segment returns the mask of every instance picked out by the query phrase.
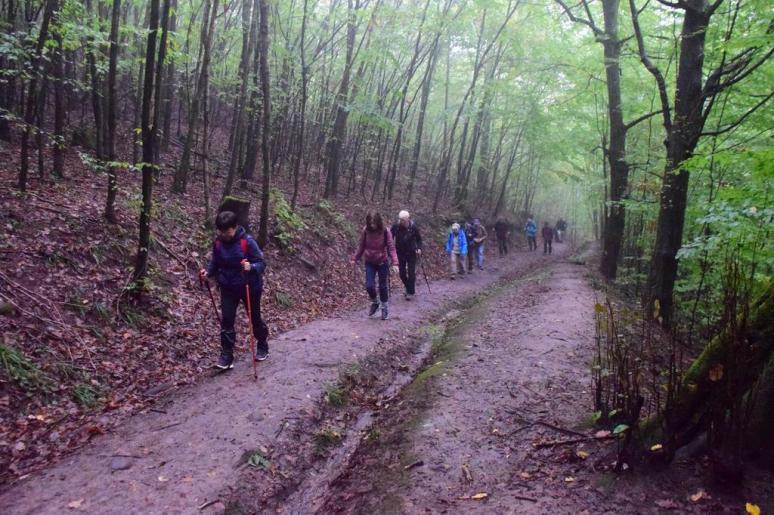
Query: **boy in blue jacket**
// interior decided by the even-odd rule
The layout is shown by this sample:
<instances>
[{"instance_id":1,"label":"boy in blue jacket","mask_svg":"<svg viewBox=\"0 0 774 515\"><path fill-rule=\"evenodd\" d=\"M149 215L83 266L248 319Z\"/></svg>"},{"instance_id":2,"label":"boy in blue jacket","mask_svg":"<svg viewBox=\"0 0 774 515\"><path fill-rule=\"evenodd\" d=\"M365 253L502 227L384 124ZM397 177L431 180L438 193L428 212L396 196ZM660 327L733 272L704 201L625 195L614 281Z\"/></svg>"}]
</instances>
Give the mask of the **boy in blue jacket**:
<instances>
[{"instance_id":1,"label":"boy in blue jacket","mask_svg":"<svg viewBox=\"0 0 774 515\"><path fill-rule=\"evenodd\" d=\"M256 354L253 358L257 361L264 361L268 356L268 329L261 317L262 276L266 267L261 250L257 243L237 222L237 215L230 211L223 211L216 217L216 225L219 234L213 245L212 258L207 267L200 270L201 279L215 278L220 289L222 318L221 327L221 355L215 367L224 370L233 368L236 334L234 327L236 312L240 302L246 302L245 286L249 285L252 329L257 342Z\"/></svg>"},{"instance_id":2,"label":"boy in blue jacket","mask_svg":"<svg viewBox=\"0 0 774 515\"><path fill-rule=\"evenodd\" d=\"M454 280L457 274L457 264L459 263L460 269L460 273L464 278L465 270L465 263L468 252L468 244L465 231L461 230L460 224L454 223L451 227L447 240L445 249L448 256L450 256L451 272L451 279Z\"/></svg>"}]
</instances>

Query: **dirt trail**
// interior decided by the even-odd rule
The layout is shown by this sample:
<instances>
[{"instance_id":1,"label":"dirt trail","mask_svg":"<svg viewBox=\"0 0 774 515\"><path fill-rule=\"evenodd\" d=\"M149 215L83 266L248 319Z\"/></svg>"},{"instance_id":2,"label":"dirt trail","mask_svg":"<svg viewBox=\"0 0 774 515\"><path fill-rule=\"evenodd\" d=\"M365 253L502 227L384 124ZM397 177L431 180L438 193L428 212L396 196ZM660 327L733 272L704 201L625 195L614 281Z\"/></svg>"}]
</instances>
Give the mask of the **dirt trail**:
<instances>
[{"instance_id":1,"label":"dirt trail","mask_svg":"<svg viewBox=\"0 0 774 515\"><path fill-rule=\"evenodd\" d=\"M314 513L656 513L668 508L688 512L739 512L743 497L721 499L713 493L693 502L689 495L707 488L700 464L693 459L677 460L670 469L656 474L619 475L611 473L617 443L592 437L595 431L587 424L592 408L588 369L594 349L594 293L589 284L586 268L564 260L551 260L528 276L504 286L494 295L461 313L463 324L448 329L442 341L436 344L436 361L419 374L390 409L385 410L349 461L349 468L340 472Z\"/></svg>"},{"instance_id":2,"label":"dirt trail","mask_svg":"<svg viewBox=\"0 0 774 515\"><path fill-rule=\"evenodd\" d=\"M406 391L403 406L383 420L382 441L361 451L350 471L341 477L322 512L366 512L370 509L388 513L444 512L521 513L525 512L546 513L563 507L583 508L576 496L584 496L589 485L580 480L565 484L565 478L576 476L583 463L569 463L562 467L544 466L547 457L564 449L533 450L531 443L539 439L552 440L573 439L569 431L585 431L577 426L581 414L589 412L587 361L593 342L593 316L594 296L584 276L584 267L554 260L550 265L504 288L501 292L464 313L464 324L446 333L439 362L424 372ZM460 499L484 493L488 495L484 500ZM568 430L563 433L541 422ZM371 478L382 478L370 484Z\"/></svg>"},{"instance_id":3,"label":"dirt trail","mask_svg":"<svg viewBox=\"0 0 774 515\"><path fill-rule=\"evenodd\" d=\"M394 298L389 322L365 318L364 309L338 318L314 322L284 334L271 341L272 358L259 366L259 382L254 384L251 370L242 355L235 370L176 393L157 405L154 410L131 418L120 428L95 440L93 444L42 473L34 474L18 482L0 495L0 513L60 513L69 508L85 513L194 513L202 506L218 499L221 492L236 480L243 455L272 442L282 424L289 419L304 417L314 410L326 383L336 379L339 365L352 362L382 346L384 338L407 338L452 302L486 289L506 274L541 266L547 259L537 253L515 253L510 259L490 259L488 270L454 282L446 280L433 283L433 295L422 292L410 305L398 297L400 292L393 278Z\"/></svg>"}]
</instances>

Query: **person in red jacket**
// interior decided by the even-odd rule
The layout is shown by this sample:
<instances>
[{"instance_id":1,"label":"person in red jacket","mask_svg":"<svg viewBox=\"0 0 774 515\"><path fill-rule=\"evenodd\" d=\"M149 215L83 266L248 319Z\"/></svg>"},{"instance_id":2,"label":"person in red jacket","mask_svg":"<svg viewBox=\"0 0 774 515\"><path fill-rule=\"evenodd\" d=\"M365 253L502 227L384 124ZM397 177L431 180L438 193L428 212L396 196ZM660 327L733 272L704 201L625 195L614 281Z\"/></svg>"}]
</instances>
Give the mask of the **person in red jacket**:
<instances>
[{"instance_id":1,"label":"person in red jacket","mask_svg":"<svg viewBox=\"0 0 774 515\"><path fill-rule=\"evenodd\" d=\"M398 273L398 259L392 234L384 225L382 217L378 212L373 211L368 213L365 226L362 232L358 249L351 262L355 265L363 256L365 264L365 272L366 278L365 287L371 301L368 315L372 316L378 310L381 302L381 320L387 320L389 316L388 308L389 300L389 293L388 280L390 271ZM377 274L379 283L378 299L375 284Z\"/></svg>"},{"instance_id":2,"label":"person in red jacket","mask_svg":"<svg viewBox=\"0 0 774 515\"><path fill-rule=\"evenodd\" d=\"M542 237L544 245L544 254L551 254L552 252L553 229L551 227L548 222L545 222L541 232Z\"/></svg>"}]
</instances>

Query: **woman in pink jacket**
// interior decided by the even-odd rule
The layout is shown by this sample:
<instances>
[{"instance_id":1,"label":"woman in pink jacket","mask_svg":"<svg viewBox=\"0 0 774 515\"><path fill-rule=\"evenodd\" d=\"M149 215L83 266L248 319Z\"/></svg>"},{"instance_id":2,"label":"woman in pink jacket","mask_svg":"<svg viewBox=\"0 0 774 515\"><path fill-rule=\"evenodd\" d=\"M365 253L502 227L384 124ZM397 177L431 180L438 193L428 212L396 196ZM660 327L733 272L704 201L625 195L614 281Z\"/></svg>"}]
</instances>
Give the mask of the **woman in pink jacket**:
<instances>
[{"instance_id":1,"label":"woman in pink jacket","mask_svg":"<svg viewBox=\"0 0 774 515\"><path fill-rule=\"evenodd\" d=\"M362 232L358 249L352 260L353 265L364 257L366 280L365 284L366 290L371 300L369 311L369 316L375 314L381 302L381 320L387 320L389 316L388 309L389 294L388 279L391 268L393 273L398 273L398 260L392 234L384 225L382 217L378 212L373 211L368 213L365 226ZM375 280L378 273L379 293L378 299L375 285Z\"/></svg>"}]
</instances>

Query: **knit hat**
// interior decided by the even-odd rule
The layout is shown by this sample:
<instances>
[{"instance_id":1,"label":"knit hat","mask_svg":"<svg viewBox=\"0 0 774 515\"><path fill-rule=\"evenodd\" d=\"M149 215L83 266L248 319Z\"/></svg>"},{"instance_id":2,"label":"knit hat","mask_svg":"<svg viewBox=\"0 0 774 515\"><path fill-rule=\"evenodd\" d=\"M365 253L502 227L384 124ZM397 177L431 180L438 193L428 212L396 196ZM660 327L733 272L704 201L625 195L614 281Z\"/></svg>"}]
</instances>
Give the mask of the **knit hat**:
<instances>
[{"instance_id":1,"label":"knit hat","mask_svg":"<svg viewBox=\"0 0 774 515\"><path fill-rule=\"evenodd\" d=\"M453 231L454 230L459 230L460 228L460 224L455 222L456 223L453 223L451 227Z\"/></svg>"},{"instance_id":2,"label":"knit hat","mask_svg":"<svg viewBox=\"0 0 774 515\"><path fill-rule=\"evenodd\" d=\"M410 217L410 215L408 211L406 210L401 210L398 215L398 218L402 220L405 219L409 219Z\"/></svg>"}]
</instances>

